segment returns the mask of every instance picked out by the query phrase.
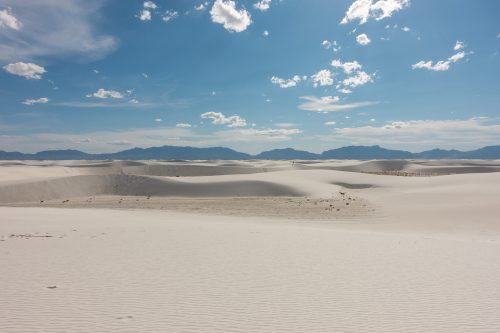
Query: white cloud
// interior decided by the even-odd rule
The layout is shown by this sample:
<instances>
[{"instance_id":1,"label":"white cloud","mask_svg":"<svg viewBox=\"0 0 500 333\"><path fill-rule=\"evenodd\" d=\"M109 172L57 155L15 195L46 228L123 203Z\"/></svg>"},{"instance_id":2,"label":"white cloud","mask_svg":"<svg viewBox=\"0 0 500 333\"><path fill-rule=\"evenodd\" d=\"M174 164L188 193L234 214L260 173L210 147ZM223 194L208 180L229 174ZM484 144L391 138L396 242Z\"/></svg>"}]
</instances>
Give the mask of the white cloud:
<instances>
[{"instance_id":1,"label":"white cloud","mask_svg":"<svg viewBox=\"0 0 500 333\"><path fill-rule=\"evenodd\" d=\"M254 3L253 7L261 11L267 11L270 7L271 1L273 0L262 0L255 3Z\"/></svg>"},{"instance_id":2,"label":"white cloud","mask_svg":"<svg viewBox=\"0 0 500 333\"><path fill-rule=\"evenodd\" d=\"M344 17L341 22L341 24L345 24L351 21L358 19L360 20L360 24L365 24L370 16L370 8L372 4L372 0L355 0L348 9Z\"/></svg>"},{"instance_id":3,"label":"white cloud","mask_svg":"<svg viewBox=\"0 0 500 333\"><path fill-rule=\"evenodd\" d=\"M268 30L264 30L263 32L263 36L267 37L268 35L269 37L269 31Z\"/></svg>"},{"instance_id":4,"label":"white cloud","mask_svg":"<svg viewBox=\"0 0 500 333\"><path fill-rule=\"evenodd\" d=\"M313 96L303 96L299 98L308 101L299 105L298 108L303 110L319 112L333 112L346 110L356 108L373 105L377 104L377 102L361 102L345 104L339 104L339 99L340 100L338 96L325 96L320 98Z\"/></svg>"},{"instance_id":5,"label":"white cloud","mask_svg":"<svg viewBox=\"0 0 500 333\"><path fill-rule=\"evenodd\" d=\"M325 40L320 44L326 49L327 49L331 48L332 44L330 41L326 40Z\"/></svg>"},{"instance_id":6,"label":"white cloud","mask_svg":"<svg viewBox=\"0 0 500 333\"><path fill-rule=\"evenodd\" d=\"M112 90L106 90L102 88L101 87L98 91L91 94L86 95L86 97L93 97L103 99L111 98L116 99L120 99L124 97L124 95L120 92Z\"/></svg>"},{"instance_id":7,"label":"white cloud","mask_svg":"<svg viewBox=\"0 0 500 333\"><path fill-rule=\"evenodd\" d=\"M185 123L180 123L176 124L176 127L179 128L191 128L192 126L191 124Z\"/></svg>"},{"instance_id":8,"label":"white cloud","mask_svg":"<svg viewBox=\"0 0 500 333\"><path fill-rule=\"evenodd\" d=\"M462 52L459 52L453 55L449 58L447 59L453 63L457 62L459 60L463 59L465 56L465 52L461 51Z\"/></svg>"},{"instance_id":9,"label":"white cloud","mask_svg":"<svg viewBox=\"0 0 500 333\"><path fill-rule=\"evenodd\" d=\"M158 6L152 1L145 1L143 5L143 7L149 9L153 9L153 10L158 8Z\"/></svg>"},{"instance_id":10,"label":"white cloud","mask_svg":"<svg viewBox=\"0 0 500 333\"><path fill-rule=\"evenodd\" d=\"M142 21L150 21L152 17L151 16L151 11L146 9L140 11L138 16L137 17Z\"/></svg>"},{"instance_id":11,"label":"white cloud","mask_svg":"<svg viewBox=\"0 0 500 333\"><path fill-rule=\"evenodd\" d=\"M410 4L410 0L380 0L371 5L370 11L376 20L381 20L388 17L391 17L393 13L403 9Z\"/></svg>"},{"instance_id":12,"label":"white cloud","mask_svg":"<svg viewBox=\"0 0 500 333\"><path fill-rule=\"evenodd\" d=\"M457 40L453 49L456 51L461 49L465 47L464 43L460 41Z\"/></svg>"},{"instance_id":13,"label":"white cloud","mask_svg":"<svg viewBox=\"0 0 500 333\"><path fill-rule=\"evenodd\" d=\"M357 71L355 75L351 77L349 77L343 80L342 83L346 86L353 88L366 84L370 82L374 82L372 76L363 71Z\"/></svg>"},{"instance_id":14,"label":"white cloud","mask_svg":"<svg viewBox=\"0 0 500 333\"><path fill-rule=\"evenodd\" d=\"M352 90L351 90L347 88L341 88L337 90L339 91L339 92L344 94L348 94L352 93Z\"/></svg>"},{"instance_id":15,"label":"white cloud","mask_svg":"<svg viewBox=\"0 0 500 333\"><path fill-rule=\"evenodd\" d=\"M353 71L360 70L362 67L363 66L356 61L342 63L340 60L333 60L331 64L331 65L336 68L340 68L347 74L351 74Z\"/></svg>"},{"instance_id":16,"label":"white cloud","mask_svg":"<svg viewBox=\"0 0 500 333\"><path fill-rule=\"evenodd\" d=\"M447 71L450 67L450 62L448 61L438 61L438 62L434 64L433 61L421 61L412 65L412 69L426 69L434 71Z\"/></svg>"},{"instance_id":17,"label":"white cloud","mask_svg":"<svg viewBox=\"0 0 500 333\"><path fill-rule=\"evenodd\" d=\"M177 11L169 10L168 9L162 17L162 20L166 22L168 22L178 17L179 15Z\"/></svg>"},{"instance_id":18,"label":"white cloud","mask_svg":"<svg viewBox=\"0 0 500 333\"><path fill-rule=\"evenodd\" d=\"M136 99L132 99L128 102L134 104L139 104L139 101Z\"/></svg>"},{"instance_id":19,"label":"white cloud","mask_svg":"<svg viewBox=\"0 0 500 333\"><path fill-rule=\"evenodd\" d=\"M160 118L157 118L153 120L156 122L160 122L164 121Z\"/></svg>"},{"instance_id":20,"label":"white cloud","mask_svg":"<svg viewBox=\"0 0 500 333\"><path fill-rule=\"evenodd\" d=\"M24 77L27 79L41 79L43 74L47 72L44 67L31 63L18 62L3 66L4 70L11 74Z\"/></svg>"},{"instance_id":21,"label":"white cloud","mask_svg":"<svg viewBox=\"0 0 500 333\"><path fill-rule=\"evenodd\" d=\"M330 121L323 123L328 126L332 126L337 124L336 123L335 121Z\"/></svg>"},{"instance_id":22,"label":"white cloud","mask_svg":"<svg viewBox=\"0 0 500 333\"><path fill-rule=\"evenodd\" d=\"M411 31L411 29L409 27L405 26L401 28L402 31L407 32Z\"/></svg>"},{"instance_id":23,"label":"white cloud","mask_svg":"<svg viewBox=\"0 0 500 333\"><path fill-rule=\"evenodd\" d=\"M497 144L500 136L500 125L491 123L487 119L479 118L472 118L463 120L425 120L393 121L381 126L370 126L343 128L336 128L333 135L323 138L328 141L332 140L338 142L349 142L352 144L379 144L390 147L390 146L422 149L422 147L431 148L439 147L443 148L472 147L476 148L479 146Z\"/></svg>"},{"instance_id":24,"label":"white cloud","mask_svg":"<svg viewBox=\"0 0 500 333\"><path fill-rule=\"evenodd\" d=\"M299 129L287 129L283 128L279 129L260 129L248 128L250 129L245 129L230 131L216 133L216 135L226 137L233 140L240 141L276 141L289 140L294 135L301 134L303 131Z\"/></svg>"},{"instance_id":25,"label":"white cloud","mask_svg":"<svg viewBox=\"0 0 500 333\"><path fill-rule=\"evenodd\" d=\"M215 23L222 24L226 30L234 32L241 32L247 29L247 28L252 22L250 13L244 9L237 10L235 1L231 0L215 0L215 1L210 12L212 20Z\"/></svg>"},{"instance_id":26,"label":"white cloud","mask_svg":"<svg viewBox=\"0 0 500 333\"><path fill-rule=\"evenodd\" d=\"M246 120L237 115L235 115L227 117L223 114L219 112L208 112L201 114L201 118L206 119L210 119L212 120L212 124L222 125L227 124L228 127L243 127L247 125Z\"/></svg>"},{"instance_id":27,"label":"white cloud","mask_svg":"<svg viewBox=\"0 0 500 333\"><path fill-rule=\"evenodd\" d=\"M379 0L374 3L373 0L355 0L351 5L347 11L344 17L340 23L345 24L358 19L360 24L364 24L371 17L377 20L381 20L388 17L391 17L393 13L403 9L409 5L410 0Z\"/></svg>"},{"instance_id":28,"label":"white cloud","mask_svg":"<svg viewBox=\"0 0 500 333\"><path fill-rule=\"evenodd\" d=\"M311 76L312 81L314 82L314 86L317 87L318 85L321 86L328 86L333 85L333 77L332 73L328 70L324 69Z\"/></svg>"},{"instance_id":29,"label":"white cloud","mask_svg":"<svg viewBox=\"0 0 500 333\"><path fill-rule=\"evenodd\" d=\"M356 37L356 39L357 43L364 46L369 44L371 41L366 34L361 34Z\"/></svg>"},{"instance_id":30,"label":"white cloud","mask_svg":"<svg viewBox=\"0 0 500 333\"><path fill-rule=\"evenodd\" d=\"M49 102L51 100L45 97L41 97L43 98L35 99L27 99L21 103L30 106L34 104L45 104Z\"/></svg>"},{"instance_id":31,"label":"white cloud","mask_svg":"<svg viewBox=\"0 0 500 333\"><path fill-rule=\"evenodd\" d=\"M195 5L194 8L196 11L204 11L207 7L209 4L209 2L207 1L198 5Z\"/></svg>"},{"instance_id":32,"label":"white cloud","mask_svg":"<svg viewBox=\"0 0 500 333\"><path fill-rule=\"evenodd\" d=\"M298 124L290 123L276 123L275 125L276 127L285 128L290 128L298 126L296 125Z\"/></svg>"},{"instance_id":33,"label":"white cloud","mask_svg":"<svg viewBox=\"0 0 500 333\"><path fill-rule=\"evenodd\" d=\"M11 9L9 8L8 8L4 10L0 10L0 28L6 27L15 30L19 30L23 25L12 13Z\"/></svg>"},{"instance_id":34,"label":"white cloud","mask_svg":"<svg viewBox=\"0 0 500 333\"><path fill-rule=\"evenodd\" d=\"M286 79L280 78L275 76L271 77L271 82L274 84L279 85L280 88L285 88L283 89L294 87L301 81L301 79L298 75L294 75L291 79Z\"/></svg>"},{"instance_id":35,"label":"white cloud","mask_svg":"<svg viewBox=\"0 0 500 333\"><path fill-rule=\"evenodd\" d=\"M105 1L99 0L94 1L80 0L65 1L55 0L10 0L9 5L18 18L22 19L22 28L18 30L6 29L1 29L0 38L0 62L25 61L36 62L37 57L50 57L48 56L67 57L77 61L99 59L115 50L118 45L118 40L114 37L99 32L100 22L104 17L100 13ZM0 3L5 3L5 0L1 0Z\"/></svg>"},{"instance_id":36,"label":"white cloud","mask_svg":"<svg viewBox=\"0 0 500 333\"><path fill-rule=\"evenodd\" d=\"M336 52L340 51L341 47L339 46L338 45L337 41L333 40L333 41L324 40L321 44L327 50L331 48L334 52Z\"/></svg>"},{"instance_id":37,"label":"white cloud","mask_svg":"<svg viewBox=\"0 0 500 333\"><path fill-rule=\"evenodd\" d=\"M420 61L412 65L412 69L425 69L435 71L446 71L450 69L450 65L457 62L465 57L466 53L464 51L460 51L451 56L445 60L440 60L435 63L432 61ZM454 47L454 51L464 48L465 46L463 42L457 41Z\"/></svg>"}]
</instances>

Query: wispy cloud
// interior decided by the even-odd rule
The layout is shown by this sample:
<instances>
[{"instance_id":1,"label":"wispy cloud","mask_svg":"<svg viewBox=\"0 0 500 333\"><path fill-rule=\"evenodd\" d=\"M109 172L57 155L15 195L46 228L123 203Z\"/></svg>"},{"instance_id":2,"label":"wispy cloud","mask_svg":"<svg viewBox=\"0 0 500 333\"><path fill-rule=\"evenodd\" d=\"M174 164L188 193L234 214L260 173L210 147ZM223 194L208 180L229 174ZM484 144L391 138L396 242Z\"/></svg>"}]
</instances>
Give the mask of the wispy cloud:
<instances>
[{"instance_id":1,"label":"wispy cloud","mask_svg":"<svg viewBox=\"0 0 500 333\"><path fill-rule=\"evenodd\" d=\"M78 59L98 59L117 49L118 41L115 37L100 33L98 27L101 16L99 12L104 3L103 0L90 1L82 0L63 1L55 0L24 0L22 1L9 1L12 12L16 14L16 19L23 23L19 30L9 29L4 29L0 35L0 61L31 61L39 57L56 56L72 56Z\"/></svg>"},{"instance_id":2,"label":"wispy cloud","mask_svg":"<svg viewBox=\"0 0 500 333\"><path fill-rule=\"evenodd\" d=\"M322 97L308 96L303 96L299 98L308 101L299 105L298 108L303 110L319 112L331 112L342 111L357 108L369 106L374 105L379 103L377 102L359 102L349 103L343 104L339 103L339 97L326 96Z\"/></svg>"},{"instance_id":3,"label":"wispy cloud","mask_svg":"<svg viewBox=\"0 0 500 333\"><path fill-rule=\"evenodd\" d=\"M113 90L106 90L102 88L95 92L90 94L85 95L87 96L85 97L93 97L101 99L106 99L110 98L115 99L120 99L124 98L124 96L121 92Z\"/></svg>"},{"instance_id":4,"label":"wispy cloud","mask_svg":"<svg viewBox=\"0 0 500 333\"><path fill-rule=\"evenodd\" d=\"M471 119L443 120L423 120L395 121L389 122L380 126L370 126L335 128L332 134L320 137L324 140L339 142L349 142L352 144L379 144L390 147L402 147L419 149L426 148L454 148L458 147L471 148L494 144L498 144L498 139L500 136L500 125L492 123L487 119L481 118L469 118Z\"/></svg>"},{"instance_id":5,"label":"wispy cloud","mask_svg":"<svg viewBox=\"0 0 500 333\"><path fill-rule=\"evenodd\" d=\"M36 104L45 104L49 102L50 100L49 98L43 97L42 98L34 99L27 99L21 103L30 106Z\"/></svg>"},{"instance_id":6,"label":"wispy cloud","mask_svg":"<svg viewBox=\"0 0 500 333\"><path fill-rule=\"evenodd\" d=\"M11 8L6 8L8 9L0 10L0 28L7 28L15 30L20 30L23 25L13 14Z\"/></svg>"},{"instance_id":7,"label":"wispy cloud","mask_svg":"<svg viewBox=\"0 0 500 333\"><path fill-rule=\"evenodd\" d=\"M457 62L465 57L466 55L465 51L459 51L451 56L445 60L441 60L434 63L434 61L420 61L412 65L412 69L425 69L433 71L446 71L450 69L450 65ZM453 49L456 51L463 49L465 46L463 42L457 41Z\"/></svg>"}]
</instances>

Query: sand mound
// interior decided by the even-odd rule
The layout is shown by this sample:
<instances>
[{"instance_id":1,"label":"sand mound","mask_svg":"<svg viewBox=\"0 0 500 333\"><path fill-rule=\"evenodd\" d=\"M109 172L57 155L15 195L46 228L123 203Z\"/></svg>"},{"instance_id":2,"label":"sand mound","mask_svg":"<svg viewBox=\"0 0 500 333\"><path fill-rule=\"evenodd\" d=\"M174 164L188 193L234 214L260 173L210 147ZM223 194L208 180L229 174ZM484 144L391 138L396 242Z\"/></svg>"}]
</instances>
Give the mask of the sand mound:
<instances>
[{"instance_id":1,"label":"sand mound","mask_svg":"<svg viewBox=\"0 0 500 333\"><path fill-rule=\"evenodd\" d=\"M264 181L227 181L196 183L156 177L125 175L84 175L80 176L66 177L41 181L0 186L0 203L29 202L44 200L65 199L76 197L102 195L147 196L194 197L238 197L261 196L302 196L303 193L291 187Z\"/></svg>"}]
</instances>

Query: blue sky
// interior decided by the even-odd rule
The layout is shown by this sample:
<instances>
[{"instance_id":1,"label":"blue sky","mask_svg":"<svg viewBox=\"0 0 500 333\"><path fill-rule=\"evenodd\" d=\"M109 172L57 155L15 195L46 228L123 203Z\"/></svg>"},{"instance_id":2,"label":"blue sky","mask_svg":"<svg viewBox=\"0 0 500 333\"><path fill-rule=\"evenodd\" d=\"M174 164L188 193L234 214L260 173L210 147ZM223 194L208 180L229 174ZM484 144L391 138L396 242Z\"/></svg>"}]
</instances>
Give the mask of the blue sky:
<instances>
[{"instance_id":1,"label":"blue sky","mask_svg":"<svg viewBox=\"0 0 500 333\"><path fill-rule=\"evenodd\" d=\"M292 147L316 152L347 145L374 145L416 151L437 147L467 149L500 143L500 25L498 21L500 2L485 0L306 0L230 0L193 1L189 0L117 1L0 0L0 150L32 152L41 150L70 148L90 152L111 152L130 148L168 145L225 146L252 153L274 148Z\"/></svg>"}]
</instances>

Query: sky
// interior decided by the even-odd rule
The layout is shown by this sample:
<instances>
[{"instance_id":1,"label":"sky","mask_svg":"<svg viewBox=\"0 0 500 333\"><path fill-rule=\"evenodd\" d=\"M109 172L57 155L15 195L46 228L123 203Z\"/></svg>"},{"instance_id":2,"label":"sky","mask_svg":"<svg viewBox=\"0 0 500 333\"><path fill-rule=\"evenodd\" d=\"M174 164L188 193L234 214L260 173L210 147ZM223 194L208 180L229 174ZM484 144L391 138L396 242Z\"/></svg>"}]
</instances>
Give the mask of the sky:
<instances>
[{"instance_id":1,"label":"sky","mask_svg":"<svg viewBox=\"0 0 500 333\"><path fill-rule=\"evenodd\" d=\"M415 152L435 148L467 150L500 143L500 2L488 0L195 0L156 0L152 1L120 0L0 0L0 150L30 152L52 149L76 149L87 152L114 152L132 148L169 145L202 147L223 146L250 153L288 147L315 152L351 145L376 145Z\"/></svg>"}]
</instances>

